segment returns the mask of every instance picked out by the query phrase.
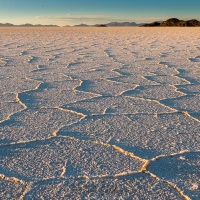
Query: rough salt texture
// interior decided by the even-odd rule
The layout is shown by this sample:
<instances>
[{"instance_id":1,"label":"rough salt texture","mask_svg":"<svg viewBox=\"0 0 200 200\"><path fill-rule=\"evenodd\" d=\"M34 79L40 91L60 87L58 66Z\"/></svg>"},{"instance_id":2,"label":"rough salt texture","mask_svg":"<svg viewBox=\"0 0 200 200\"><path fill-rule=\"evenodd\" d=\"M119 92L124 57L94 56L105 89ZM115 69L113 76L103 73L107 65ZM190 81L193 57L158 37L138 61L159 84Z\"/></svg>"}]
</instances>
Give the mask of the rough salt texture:
<instances>
[{"instance_id":1,"label":"rough salt texture","mask_svg":"<svg viewBox=\"0 0 200 200\"><path fill-rule=\"evenodd\" d=\"M198 200L200 197L200 190L199 186L200 180L200 153L198 152L187 152L189 153L185 153L171 157L164 157L157 160L151 163L148 169L158 176L163 178L163 179L174 183L179 187L183 189L185 193L193 199Z\"/></svg>"},{"instance_id":2,"label":"rough salt texture","mask_svg":"<svg viewBox=\"0 0 200 200\"><path fill-rule=\"evenodd\" d=\"M178 193L174 189L164 182L155 180L147 175L139 174L133 175L128 175L124 177L108 178L88 180L75 180L77 179L61 180L54 179L52 180L36 182L32 187L32 190L25 195L25 199L37 199L41 198L48 199L116 199L141 199L148 200L159 199L161 198L165 200L169 199L176 200L180 200L182 199Z\"/></svg>"},{"instance_id":3,"label":"rough salt texture","mask_svg":"<svg viewBox=\"0 0 200 200\"><path fill-rule=\"evenodd\" d=\"M19 199L23 194L26 188L27 187L23 184L19 182L14 179L9 179L7 180L3 178L6 178L0 175L0 199L8 199L12 200Z\"/></svg>"},{"instance_id":4,"label":"rough salt texture","mask_svg":"<svg viewBox=\"0 0 200 200\"><path fill-rule=\"evenodd\" d=\"M116 149L111 146L104 146L104 145L88 141L81 141L72 139L67 137L65 138L58 138L50 139L50 140L31 143L26 144L3 147L1 149L2 154L0 158L1 162L1 171L8 176L9 175L28 181L48 179L54 177L54 178L63 177L69 178L72 177L80 177L89 176L93 177L98 176L113 176L117 174L124 173L131 173L139 171L143 163L143 162L125 155L120 152Z\"/></svg>"},{"instance_id":5,"label":"rough salt texture","mask_svg":"<svg viewBox=\"0 0 200 200\"><path fill-rule=\"evenodd\" d=\"M190 199L199 199L199 190L200 112L200 45L199 28L96 28L30 28L0 28L0 178L0 199Z\"/></svg>"}]
</instances>

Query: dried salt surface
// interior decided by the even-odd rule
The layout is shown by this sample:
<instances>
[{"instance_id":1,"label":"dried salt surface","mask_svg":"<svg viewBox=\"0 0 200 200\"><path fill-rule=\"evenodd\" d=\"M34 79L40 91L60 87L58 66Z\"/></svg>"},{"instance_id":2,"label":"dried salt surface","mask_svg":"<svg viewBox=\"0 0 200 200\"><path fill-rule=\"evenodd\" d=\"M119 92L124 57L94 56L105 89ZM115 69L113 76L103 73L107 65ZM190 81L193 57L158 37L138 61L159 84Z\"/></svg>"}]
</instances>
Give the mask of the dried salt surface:
<instances>
[{"instance_id":1,"label":"dried salt surface","mask_svg":"<svg viewBox=\"0 0 200 200\"><path fill-rule=\"evenodd\" d=\"M133 90L128 91L123 93L123 95L133 97L137 97L146 99L159 100L157 101L161 100L171 98L169 97L174 98L179 97L184 95L184 93L177 91L176 87L175 87L171 85L153 85L149 86L139 86Z\"/></svg>"},{"instance_id":2,"label":"dried salt surface","mask_svg":"<svg viewBox=\"0 0 200 200\"><path fill-rule=\"evenodd\" d=\"M73 71L72 73L72 69L69 73L72 77L76 79L80 79L84 81L84 80L88 81L87 80L93 81L97 80L98 81L102 79L114 78L115 77L119 75L119 74L111 70L113 70L113 69L112 62L110 66L109 65L105 66L99 66L97 69L93 68L95 69L90 69L88 72L88 70L80 72L78 71L80 70ZM110 70L108 70L111 65L112 67Z\"/></svg>"},{"instance_id":3,"label":"dried salt surface","mask_svg":"<svg viewBox=\"0 0 200 200\"><path fill-rule=\"evenodd\" d=\"M161 181L155 180L155 179L143 174L137 174L133 175L129 175L124 177L109 178L88 180L75 180L77 179L61 180L55 179L44 181L37 182L32 186L32 190L26 194L25 199L33 199L37 198L52 199L116 199L145 199L143 200L152 199L170 199L177 200L182 199L178 193L174 189L167 184Z\"/></svg>"},{"instance_id":4,"label":"dried salt surface","mask_svg":"<svg viewBox=\"0 0 200 200\"><path fill-rule=\"evenodd\" d=\"M1 78L0 83L0 90L3 94L5 92L18 93L26 91L33 90L38 87L38 86L40 82L36 81L37 80L32 80L19 78L15 77L17 78L10 78L4 77L3 80Z\"/></svg>"},{"instance_id":5,"label":"dried salt surface","mask_svg":"<svg viewBox=\"0 0 200 200\"><path fill-rule=\"evenodd\" d=\"M16 102L0 102L0 122L5 120L9 118L9 116L17 112L19 112L23 110L24 108L23 106Z\"/></svg>"},{"instance_id":6,"label":"dried salt surface","mask_svg":"<svg viewBox=\"0 0 200 200\"><path fill-rule=\"evenodd\" d=\"M160 75L158 76L146 76L146 78L153 81L163 85L165 84L178 85L184 85L189 83L191 83L183 79L181 79L175 76L168 76L164 75Z\"/></svg>"},{"instance_id":7,"label":"dried salt surface","mask_svg":"<svg viewBox=\"0 0 200 200\"><path fill-rule=\"evenodd\" d=\"M162 157L150 163L148 170L165 180L175 183L178 187L183 189L185 194L186 194L192 198L190 199L198 200L200 197L200 185L199 187L200 179L200 153L198 152L187 152L189 153L185 153L171 157Z\"/></svg>"},{"instance_id":8,"label":"dried salt surface","mask_svg":"<svg viewBox=\"0 0 200 200\"><path fill-rule=\"evenodd\" d=\"M0 192L1 190L0 195L0 199L8 199L12 200L19 199L22 195L26 188L26 185L21 183L20 182L15 180L16 179L7 179L3 176L0 175L0 178L3 178L1 179L0 180Z\"/></svg>"},{"instance_id":9,"label":"dried salt surface","mask_svg":"<svg viewBox=\"0 0 200 200\"><path fill-rule=\"evenodd\" d=\"M61 129L58 135L71 136L81 139L85 139L89 140L100 141L114 145L118 146L124 150L133 152L136 155L143 158L148 159L152 158L161 154L168 155L182 151L186 150L189 151L198 151L200 142L200 134L199 136L200 124L195 120L192 119L182 114L173 113L175 114L148 115L144 114L134 115L128 115L128 119L126 116L118 115L119 116L112 115L89 117L75 124Z\"/></svg>"},{"instance_id":10,"label":"dried salt surface","mask_svg":"<svg viewBox=\"0 0 200 200\"><path fill-rule=\"evenodd\" d=\"M113 78L110 78L110 80L118 82L127 83L144 86L147 85L155 85L159 84L154 81L149 80L142 75L137 75L137 74L135 75L121 76Z\"/></svg>"},{"instance_id":11,"label":"dried salt surface","mask_svg":"<svg viewBox=\"0 0 200 200\"><path fill-rule=\"evenodd\" d=\"M182 69L180 66L180 69L178 69L180 73L179 76L179 77L184 79L190 82L191 83L196 84L200 84L200 65L199 65L195 68L186 68Z\"/></svg>"},{"instance_id":12,"label":"dried salt surface","mask_svg":"<svg viewBox=\"0 0 200 200\"><path fill-rule=\"evenodd\" d=\"M103 96L114 96L119 95L125 91L127 90L131 90L135 88L136 86L132 84L126 84L114 82L107 80L97 80L95 81L83 81L83 82L80 87L78 87L75 89L82 91L94 93L99 94Z\"/></svg>"},{"instance_id":13,"label":"dried salt surface","mask_svg":"<svg viewBox=\"0 0 200 200\"><path fill-rule=\"evenodd\" d=\"M71 110L81 113L85 115L92 115L113 114L130 114L145 113L150 114L167 113L171 113L176 111L176 110L166 107L158 102L154 101L151 101L144 99L133 98L120 96L112 97L107 96L109 97L104 96L106 97L99 97L81 101L63 106L64 109Z\"/></svg>"},{"instance_id":14,"label":"dried salt surface","mask_svg":"<svg viewBox=\"0 0 200 200\"><path fill-rule=\"evenodd\" d=\"M192 95L190 96L185 96L178 98L174 99L170 99L161 101L163 103L173 108L178 109L178 110L183 112L187 112L193 116L200 120L200 95Z\"/></svg>"},{"instance_id":15,"label":"dried salt surface","mask_svg":"<svg viewBox=\"0 0 200 200\"><path fill-rule=\"evenodd\" d=\"M62 73L51 71L50 72L39 69L42 67L40 65L39 68L37 71L32 71L32 73L29 73L28 76L31 80L32 79L37 80L43 82L43 83L46 82L60 82L72 80L72 78L71 77L66 75Z\"/></svg>"},{"instance_id":16,"label":"dried salt surface","mask_svg":"<svg viewBox=\"0 0 200 200\"><path fill-rule=\"evenodd\" d=\"M200 84L188 84L190 85L177 86L177 89L182 92L188 94L186 95L200 94L200 90L199 87L200 89Z\"/></svg>"},{"instance_id":17,"label":"dried salt surface","mask_svg":"<svg viewBox=\"0 0 200 200\"><path fill-rule=\"evenodd\" d=\"M12 93L3 93L1 94L0 95L0 102L15 102L16 100L16 94Z\"/></svg>"},{"instance_id":18,"label":"dried salt surface","mask_svg":"<svg viewBox=\"0 0 200 200\"><path fill-rule=\"evenodd\" d=\"M80 91L75 90L75 88L81 84L81 82L77 80L70 81L52 82L50 82L42 83L37 89L22 93L19 94L19 97L24 104L29 108L38 108L45 107L50 108L55 107L59 107L68 103L70 103L84 99L89 99L98 96L98 95L90 93L87 93Z\"/></svg>"},{"instance_id":19,"label":"dried salt surface","mask_svg":"<svg viewBox=\"0 0 200 200\"><path fill-rule=\"evenodd\" d=\"M6 145L12 143L28 142L30 141L39 140L47 138L54 136L59 129L64 126L72 124L78 122L81 118L82 116L77 115L73 113L54 108L55 109L52 108L48 109L27 109L20 112L14 114L7 120L1 123L0 131L1 133L1 139L0 144Z\"/></svg>"},{"instance_id":20,"label":"dried salt surface","mask_svg":"<svg viewBox=\"0 0 200 200\"><path fill-rule=\"evenodd\" d=\"M93 143L90 141L81 141L72 139L65 137L67 138L55 138L48 140L29 143L25 144L1 147L1 173L5 174L8 176L13 176L26 181L35 181L52 178L64 178L93 177L112 176L123 173L125 174L132 173L139 171L142 166L143 162L125 155L110 146L103 145L99 143Z\"/></svg>"},{"instance_id":21,"label":"dried salt surface","mask_svg":"<svg viewBox=\"0 0 200 200\"><path fill-rule=\"evenodd\" d=\"M1 28L0 35L0 111L0 139L1 165L0 172L1 190L0 199L58 199L74 198L85 199L98 199L102 198L121 199L199 199L198 171L199 135L200 126L199 119L200 47L199 28L96 28L30 28L6 28Z\"/></svg>"}]
</instances>

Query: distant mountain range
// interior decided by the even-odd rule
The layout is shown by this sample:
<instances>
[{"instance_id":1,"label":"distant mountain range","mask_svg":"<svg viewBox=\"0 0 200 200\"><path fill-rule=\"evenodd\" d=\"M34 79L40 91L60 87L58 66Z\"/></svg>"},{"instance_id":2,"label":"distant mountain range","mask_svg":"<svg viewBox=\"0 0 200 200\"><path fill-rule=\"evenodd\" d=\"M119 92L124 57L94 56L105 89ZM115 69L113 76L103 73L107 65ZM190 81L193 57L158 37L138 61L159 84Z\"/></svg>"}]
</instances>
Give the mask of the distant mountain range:
<instances>
[{"instance_id":1,"label":"distant mountain range","mask_svg":"<svg viewBox=\"0 0 200 200\"><path fill-rule=\"evenodd\" d=\"M84 24L74 25L74 27L127 27L140 26L144 25L144 23L138 24L134 22L121 22L123 23L117 22L113 22L105 24L100 24L90 25ZM16 25L9 23L0 23L0 27L60 27L56 25L43 25L39 24L35 25L29 24ZM67 27L71 27L68 25L64 26Z\"/></svg>"},{"instance_id":2,"label":"distant mountain range","mask_svg":"<svg viewBox=\"0 0 200 200\"><path fill-rule=\"evenodd\" d=\"M74 25L74 27L140 27L138 26L143 27L199 27L200 25L200 21L199 21L195 19L184 21L185 20L180 20L176 18L171 18L165 21L158 21L151 23L140 23L138 24L134 22L113 22L105 24L100 24L90 25L84 24ZM9 23L0 23L0 27L60 27L56 25L40 25L42 24L33 25L28 23L20 25L16 25ZM64 26L67 27L71 27L68 25Z\"/></svg>"},{"instance_id":3,"label":"distant mountain range","mask_svg":"<svg viewBox=\"0 0 200 200\"><path fill-rule=\"evenodd\" d=\"M165 21L159 22L155 22L148 24L141 25L144 27L196 27L200 26L200 21L199 21L195 19L184 21L185 20L180 20L176 18L171 18Z\"/></svg>"},{"instance_id":4,"label":"distant mountain range","mask_svg":"<svg viewBox=\"0 0 200 200\"><path fill-rule=\"evenodd\" d=\"M74 25L74 27L89 27L91 25L84 24L80 24L78 25ZM64 27L70 27L68 25Z\"/></svg>"},{"instance_id":5,"label":"distant mountain range","mask_svg":"<svg viewBox=\"0 0 200 200\"><path fill-rule=\"evenodd\" d=\"M1 23L0 22L0 27L59 27L56 25L42 25L40 24L34 25L26 23L28 24L16 25L9 23L3 23L5 24Z\"/></svg>"},{"instance_id":6,"label":"distant mountain range","mask_svg":"<svg viewBox=\"0 0 200 200\"><path fill-rule=\"evenodd\" d=\"M138 23L132 22L110 22L112 23L102 24L89 25L85 24L75 25L75 27L131 27L140 26L144 25L144 23L136 24Z\"/></svg>"}]
</instances>

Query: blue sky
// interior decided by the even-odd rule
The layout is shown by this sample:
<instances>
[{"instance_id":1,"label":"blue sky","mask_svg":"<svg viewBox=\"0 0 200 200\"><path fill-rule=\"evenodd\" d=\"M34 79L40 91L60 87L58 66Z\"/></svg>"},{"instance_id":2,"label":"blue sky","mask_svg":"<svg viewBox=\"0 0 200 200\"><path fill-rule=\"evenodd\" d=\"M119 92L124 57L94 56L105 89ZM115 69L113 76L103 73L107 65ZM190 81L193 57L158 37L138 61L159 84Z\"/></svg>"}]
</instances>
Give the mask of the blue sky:
<instances>
[{"instance_id":1,"label":"blue sky","mask_svg":"<svg viewBox=\"0 0 200 200\"><path fill-rule=\"evenodd\" d=\"M150 22L158 20L164 20L171 17L175 17L183 19L190 19L195 18L200 20L200 0L168 0L164 1L158 0L92 0L32 0L34 1L26 0L0 0L0 22L3 23L8 22L16 24L28 23L39 24L55 24L63 26L64 25L71 25L83 23L91 24L102 23L106 23L114 21L125 21L146 22Z\"/></svg>"}]
</instances>

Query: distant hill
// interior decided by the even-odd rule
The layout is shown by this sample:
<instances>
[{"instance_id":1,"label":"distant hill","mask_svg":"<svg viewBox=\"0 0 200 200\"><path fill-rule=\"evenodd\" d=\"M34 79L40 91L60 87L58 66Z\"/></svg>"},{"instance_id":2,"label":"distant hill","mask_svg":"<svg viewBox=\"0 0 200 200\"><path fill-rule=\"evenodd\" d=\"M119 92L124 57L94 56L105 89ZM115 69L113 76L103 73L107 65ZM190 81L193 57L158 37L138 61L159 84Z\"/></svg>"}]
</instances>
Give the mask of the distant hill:
<instances>
[{"instance_id":1,"label":"distant hill","mask_svg":"<svg viewBox=\"0 0 200 200\"><path fill-rule=\"evenodd\" d=\"M161 23L159 22L152 22L152 23L141 25L144 27L153 27L160 26Z\"/></svg>"},{"instance_id":2,"label":"distant hill","mask_svg":"<svg viewBox=\"0 0 200 200\"><path fill-rule=\"evenodd\" d=\"M1 23L0 22L0 27L59 27L56 25L42 25L40 24L34 25L26 23L28 24L16 25L9 23L3 23L5 24Z\"/></svg>"},{"instance_id":3,"label":"distant hill","mask_svg":"<svg viewBox=\"0 0 200 200\"><path fill-rule=\"evenodd\" d=\"M141 25L144 27L196 27L200 26L200 21L199 21L195 19L184 21L185 20L180 20L176 18L171 18L167 20L162 22L155 22L147 24Z\"/></svg>"},{"instance_id":4,"label":"distant hill","mask_svg":"<svg viewBox=\"0 0 200 200\"><path fill-rule=\"evenodd\" d=\"M30 24L21 24L23 25L19 25L17 26L24 27L59 27L56 25L44 25L38 24L34 25Z\"/></svg>"},{"instance_id":5,"label":"distant hill","mask_svg":"<svg viewBox=\"0 0 200 200\"><path fill-rule=\"evenodd\" d=\"M2 24L4 23L0 23L0 27L11 27L15 26L15 25L8 23Z\"/></svg>"},{"instance_id":6,"label":"distant hill","mask_svg":"<svg viewBox=\"0 0 200 200\"><path fill-rule=\"evenodd\" d=\"M93 25L81 24L73 26L75 27L132 27L144 25L144 23L138 24L134 22L121 22L123 23L119 22L110 22L112 23L102 24L97 24Z\"/></svg>"},{"instance_id":7,"label":"distant hill","mask_svg":"<svg viewBox=\"0 0 200 200\"><path fill-rule=\"evenodd\" d=\"M104 24L98 24L100 25L96 25L96 27L108 27Z\"/></svg>"},{"instance_id":8,"label":"distant hill","mask_svg":"<svg viewBox=\"0 0 200 200\"><path fill-rule=\"evenodd\" d=\"M89 27L91 25L84 24L80 24L78 25L74 25L74 27Z\"/></svg>"},{"instance_id":9,"label":"distant hill","mask_svg":"<svg viewBox=\"0 0 200 200\"><path fill-rule=\"evenodd\" d=\"M92 25L82 24L74 25L74 27L136 27L144 25L144 23L136 24L138 23L132 22L110 22L112 23L102 24L98 24ZM26 24L16 25L9 23L0 23L0 27L60 27L56 25L45 25L37 24L35 25L27 23ZM63 26L66 27L70 27L69 25L65 25L67 26Z\"/></svg>"},{"instance_id":10,"label":"distant hill","mask_svg":"<svg viewBox=\"0 0 200 200\"><path fill-rule=\"evenodd\" d=\"M144 24L138 24L134 22L113 22L105 24L104 23L105 26L110 27L131 27L140 26Z\"/></svg>"},{"instance_id":11,"label":"distant hill","mask_svg":"<svg viewBox=\"0 0 200 200\"><path fill-rule=\"evenodd\" d=\"M121 26L140 26L134 22L125 22L121 23L117 22L112 22L107 24L106 25L110 27L113 26L118 26L116 27Z\"/></svg>"}]
</instances>

